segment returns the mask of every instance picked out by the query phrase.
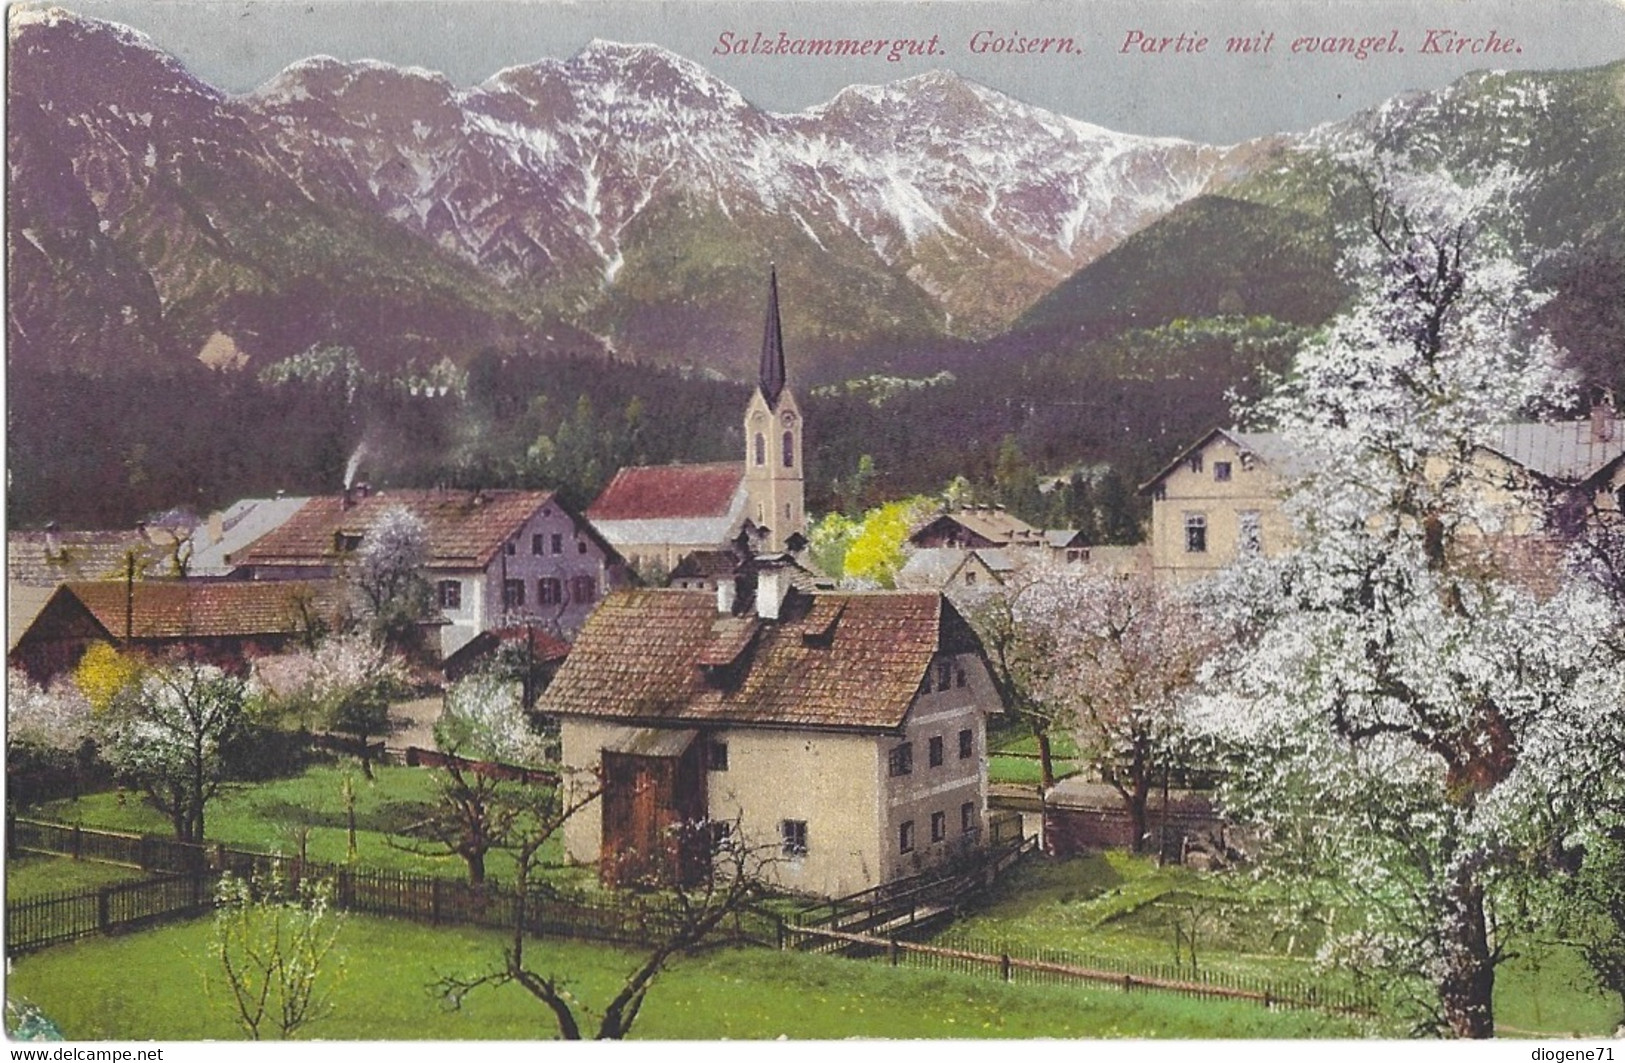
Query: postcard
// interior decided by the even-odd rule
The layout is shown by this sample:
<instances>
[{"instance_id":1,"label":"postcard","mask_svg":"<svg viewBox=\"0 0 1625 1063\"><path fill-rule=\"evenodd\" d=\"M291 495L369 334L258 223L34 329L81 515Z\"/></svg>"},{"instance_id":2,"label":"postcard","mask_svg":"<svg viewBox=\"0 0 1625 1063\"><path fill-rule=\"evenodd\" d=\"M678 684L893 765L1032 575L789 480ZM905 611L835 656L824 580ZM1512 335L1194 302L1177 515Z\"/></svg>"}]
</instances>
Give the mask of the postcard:
<instances>
[{"instance_id":1,"label":"postcard","mask_svg":"<svg viewBox=\"0 0 1625 1063\"><path fill-rule=\"evenodd\" d=\"M1625 6L1618 2L1175 0L69 0L8 7L6 59L7 752L6 1035L15 1040L130 1043L121 1059L186 1058L194 1042L465 1042L516 1055L538 1040L761 1041L1171 1038L1259 1043L1530 1039L1533 1058L1609 1060L1625 1020L1625 423Z\"/></svg>"}]
</instances>

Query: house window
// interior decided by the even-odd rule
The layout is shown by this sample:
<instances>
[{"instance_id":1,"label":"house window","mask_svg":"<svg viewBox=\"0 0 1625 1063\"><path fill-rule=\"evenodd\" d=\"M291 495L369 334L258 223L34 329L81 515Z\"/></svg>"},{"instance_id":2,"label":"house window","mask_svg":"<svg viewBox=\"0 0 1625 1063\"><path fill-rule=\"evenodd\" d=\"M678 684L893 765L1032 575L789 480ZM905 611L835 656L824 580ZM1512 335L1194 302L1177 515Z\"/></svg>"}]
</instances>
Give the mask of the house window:
<instances>
[{"instance_id":1,"label":"house window","mask_svg":"<svg viewBox=\"0 0 1625 1063\"><path fill-rule=\"evenodd\" d=\"M914 821L906 821L899 826L899 852L908 853L913 851L915 847Z\"/></svg>"},{"instance_id":2,"label":"house window","mask_svg":"<svg viewBox=\"0 0 1625 1063\"><path fill-rule=\"evenodd\" d=\"M552 577L544 577L537 580L538 602L542 605L557 605L562 603L562 584L560 579Z\"/></svg>"},{"instance_id":3,"label":"house window","mask_svg":"<svg viewBox=\"0 0 1625 1063\"><path fill-rule=\"evenodd\" d=\"M961 805L961 829L964 834L974 833L977 824L976 808L974 802L966 802Z\"/></svg>"},{"instance_id":4,"label":"house window","mask_svg":"<svg viewBox=\"0 0 1625 1063\"><path fill-rule=\"evenodd\" d=\"M551 553L557 555L562 553L562 533L552 533L550 541Z\"/></svg>"},{"instance_id":5,"label":"house window","mask_svg":"<svg viewBox=\"0 0 1625 1063\"><path fill-rule=\"evenodd\" d=\"M912 743L906 742L890 750L888 756L888 768L890 776L895 777L911 774L912 770Z\"/></svg>"},{"instance_id":6,"label":"house window","mask_svg":"<svg viewBox=\"0 0 1625 1063\"><path fill-rule=\"evenodd\" d=\"M545 537L543 534L537 533L532 535L531 540L531 553L534 555L541 555L545 553L544 545Z\"/></svg>"},{"instance_id":7,"label":"house window","mask_svg":"<svg viewBox=\"0 0 1625 1063\"><path fill-rule=\"evenodd\" d=\"M1196 453L1189 456L1188 461L1188 468L1193 473L1202 473L1204 466L1204 461L1202 453Z\"/></svg>"},{"instance_id":8,"label":"house window","mask_svg":"<svg viewBox=\"0 0 1625 1063\"><path fill-rule=\"evenodd\" d=\"M781 821L782 852L784 856L794 857L805 856L808 852L808 839L807 822L788 819Z\"/></svg>"},{"instance_id":9,"label":"house window","mask_svg":"<svg viewBox=\"0 0 1625 1063\"><path fill-rule=\"evenodd\" d=\"M1243 554L1258 554L1262 552L1261 514L1257 511L1241 511L1238 516L1238 549Z\"/></svg>"},{"instance_id":10,"label":"house window","mask_svg":"<svg viewBox=\"0 0 1625 1063\"><path fill-rule=\"evenodd\" d=\"M761 433L757 433L754 438L754 464L758 466L765 465L765 436Z\"/></svg>"},{"instance_id":11,"label":"house window","mask_svg":"<svg viewBox=\"0 0 1625 1063\"><path fill-rule=\"evenodd\" d=\"M709 770L723 772L728 770L728 744L723 741L711 741L709 745L707 763Z\"/></svg>"},{"instance_id":12,"label":"house window","mask_svg":"<svg viewBox=\"0 0 1625 1063\"><path fill-rule=\"evenodd\" d=\"M946 837L946 813L942 811L936 811L931 814L930 824L931 828L931 841L935 843L943 841Z\"/></svg>"},{"instance_id":13,"label":"house window","mask_svg":"<svg viewBox=\"0 0 1625 1063\"><path fill-rule=\"evenodd\" d=\"M503 589L503 603L506 608L513 609L525 606L525 585L523 580L517 579L504 580Z\"/></svg>"},{"instance_id":14,"label":"house window","mask_svg":"<svg viewBox=\"0 0 1625 1063\"><path fill-rule=\"evenodd\" d=\"M570 587L571 601L578 604L590 603L596 600L597 587L595 578L588 576L578 576L571 579Z\"/></svg>"},{"instance_id":15,"label":"house window","mask_svg":"<svg viewBox=\"0 0 1625 1063\"><path fill-rule=\"evenodd\" d=\"M1162 501L1166 499L1166 484L1158 482L1153 489L1153 497L1154 501Z\"/></svg>"},{"instance_id":16,"label":"house window","mask_svg":"<svg viewBox=\"0 0 1625 1063\"><path fill-rule=\"evenodd\" d=\"M441 609L461 610L461 582L457 580L444 580L438 582L438 603Z\"/></svg>"},{"instance_id":17,"label":"house window","mask_svg":"<svg viewBox=\"0 0 1625 1063\"><path fill-rule=\"evenodd\" d=\"M1224 461L1226 462L1216 462L1214 466L1214 478L1215 482L1227 482L1231 480L1232 476L1232 462Z\"/></svg>"},{"instance_id":18,"label":"house window","mask_svg":"<svg viewBox=\"0 0 1625 1063\"><path fill-rule=\"evenodd\" d=\"M1184 518L1185 538L1185 548L1187 553L1204 553L1207 549L1207 524L1205 514L1199 513L1187 513Z\"/></svg>"},{"instance_id":19,"label":"house window","mask_svg":"<svg viewBox=\"0 0 1625 1063\"><path fill-rule=\"evenodd\" d=\"M792 432L787 431L783 433L782 442L782 454L783 466L787 468L793 467L794 463L794 437Z\"/></svg>"},{"instance_id":20,"label":"house window","mask_svg":"<svg viewBox=\"0 0 1625 1063\"><path fill-rule=\"evenodd\" d=\"M504 551L505 555L510 556L516 555L517 549L517 543L514 541L509 541L504 543Z\"/></svg>"},{"instance_id":21,"label":"house window","mask_svg":"<svg viewBox=\"0 0 1625 1063\"><path fill-rule=\"evenodd\" d=\"M344 553L353 552L361 547L362 535L353 533L336 532L334 536L334 546L335 552Z\"/></svg>"},{"instance_id":22,"label":"house window","mask_svg":"<svg viewBox=\"0 0 1625 1063\"><path fill-rule=\"evenodd\" d=\"M584 540L577 540L577 546L578 554L586 554L588 550L588 543Z\"/></svg>"},{"instance_id":23,"label":"house window","mask_svg":"<svg viewBox=\"0 0 1625 1063\"><path fill-rule=\"evenodd\" d=\"M948 690L952 681L952 662L946 658L937 662L937 690Z\"/></svg>"},{"instance_id":24,"label":"house window","mask_svg":"<svg viewBox=\"0 0 1625 1063\"><path fill-rule=\"evenodd\" d=\"M944 741L941 735L930 737L928 744L928 758L930 767L941 767L944 761Z\"/></svg>"},{"instance_id":25,"label":"house window","mask_svg":"<svg viewBox=\"0 0 1625 1063\"><path fill-rule=\"evenodd\" d=\"M974 586L976 582L976 578L977 574L973 571L967 571L964 575L964 582L966 586Z\"/></svg>"},{"instance_id":26,"label":"house window","mask_svg":"<svg viewBox=\"0 0 1625 1063\"><path fill-rule=\"evenodd\" d=\"M959 754L959 759L966 759L972 756L974 752L974 737L972 729L961 729L958 736Z\"/></svg>"},{"instance_id":27,"label":"house window","mask_svg":"<svg viewBox=\"0 0 1625 1063\"><path fill-rule=\"evenodd\" d=\"M963 665L956 662L954 670L954 684L956 688L964 688L967 684L967 676Z\"/></svg>"}]
</instances>

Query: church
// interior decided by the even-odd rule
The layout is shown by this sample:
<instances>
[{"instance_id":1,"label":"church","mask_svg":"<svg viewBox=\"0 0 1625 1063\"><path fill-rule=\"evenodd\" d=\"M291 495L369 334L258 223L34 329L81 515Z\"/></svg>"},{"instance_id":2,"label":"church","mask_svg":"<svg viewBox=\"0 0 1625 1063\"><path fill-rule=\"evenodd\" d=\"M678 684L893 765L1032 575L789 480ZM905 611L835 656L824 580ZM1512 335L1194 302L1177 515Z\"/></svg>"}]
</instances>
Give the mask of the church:
<instances>
[{"instance_id":1,"label":"church","mask_svg":"<svg viewBox=\"0 0 1625 1063\"><path fill-rule=\"evenodd\" d=\"M721 575L733 575L753 555L800 554L806 544L803 416L787 379L776 270L770 276L757 383L744 412L745 453L742 462L623 467L584 513L589 522L647 582L710 585Z\"/></svg>"}]
</instances>

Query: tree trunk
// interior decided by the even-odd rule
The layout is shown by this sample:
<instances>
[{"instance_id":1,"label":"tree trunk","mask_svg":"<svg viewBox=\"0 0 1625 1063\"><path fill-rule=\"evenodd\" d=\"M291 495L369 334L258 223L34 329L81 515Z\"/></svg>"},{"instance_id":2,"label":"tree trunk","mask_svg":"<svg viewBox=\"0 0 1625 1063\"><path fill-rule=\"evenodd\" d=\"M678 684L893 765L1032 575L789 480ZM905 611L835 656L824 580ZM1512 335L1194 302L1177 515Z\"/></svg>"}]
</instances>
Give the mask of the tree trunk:
<instances>
[{"instance_id":1,"label":"tree trunk","mask_svg":"<svg viewBox=\"0 0 1625 1063\"><path fill-rule=\"evenodd\" d=\"M1443 1015L1450 1032L1454 1037L1479 1039L1493 1037L1494 1029L1492 1000L1495 975L1495 960L1490 946L1484 910L1483 887L1475 881L1471 871L1459 871L1449 891L1445 920L1448 936L1445 942L1444 969L1439 986Z\"/></svg>"},{"instance_id":2,"label":"tree trunk","mask_svg":"<svg viewBox=\"0 0 1625 1063\"><path fill-rule=\"evenodd\" d=\"M1037 743L1040 762L1042 789L1047 791L1055 785L1055 779L1050 738L1047 732L1035 728L1034 733Z\"/></svg>"},{"instance_id":3,"label":"tree trunk","mask_svg":"<svg viewBox=\"0 0 1625 1063\"><path fill-rule=\"evenodd\" d=\"M470 885L477 887L484 884L486 874L484 849L476 851L464 851L463 856L468 868Z\"/></svg>"}]
</instances>

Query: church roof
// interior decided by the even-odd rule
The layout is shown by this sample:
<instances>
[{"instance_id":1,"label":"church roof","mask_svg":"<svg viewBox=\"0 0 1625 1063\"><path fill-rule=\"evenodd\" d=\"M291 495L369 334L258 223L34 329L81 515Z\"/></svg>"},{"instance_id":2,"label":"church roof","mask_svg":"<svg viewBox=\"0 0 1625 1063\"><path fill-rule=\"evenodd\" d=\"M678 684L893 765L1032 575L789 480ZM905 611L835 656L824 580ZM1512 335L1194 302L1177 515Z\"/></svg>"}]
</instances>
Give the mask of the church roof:
<instances>
[{"instance_id":1,"label":"church roof","mask_svg":"<svg viewBox=\"0 0 1625 1063\"><path fill-rule=\"evenodd\" d=\"M764 327L764 336L760 360L759 385L762 393L770 405L776 404L786 384L786 375L776 276L776 270L770 270L770 287Z\"/></svg>"},{"instance_id":2,"label":"church roof","mask_svg":"<svg viewBox=\"0 0 1625 1063\"><path fill-rule=\"evenodd\" d=\"M592 521L693 519L728 517L744 477L743 464L736 462L629 467L620 469L612 481L584 513Z\"/></svg>"}]
</instances>

